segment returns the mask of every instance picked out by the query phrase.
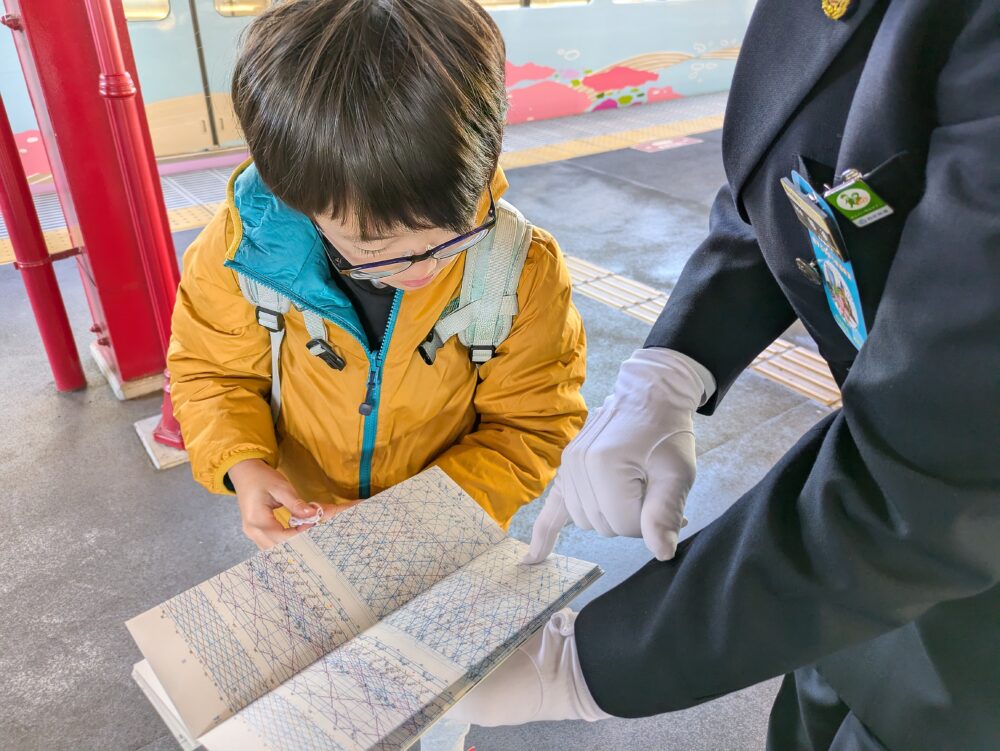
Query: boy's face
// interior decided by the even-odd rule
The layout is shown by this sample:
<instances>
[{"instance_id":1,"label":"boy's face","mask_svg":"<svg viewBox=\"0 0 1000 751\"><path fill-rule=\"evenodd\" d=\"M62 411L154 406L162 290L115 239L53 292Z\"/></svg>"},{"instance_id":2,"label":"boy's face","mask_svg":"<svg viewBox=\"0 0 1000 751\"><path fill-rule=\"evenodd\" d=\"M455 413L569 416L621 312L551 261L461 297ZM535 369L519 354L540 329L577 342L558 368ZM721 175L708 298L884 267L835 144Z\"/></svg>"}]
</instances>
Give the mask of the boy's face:
<instances>
[{"instance_id":1,"label":"boy's face","mask_svg":"<svg viewBox=\"0 0 1000 751\"><path fill-rule=\"evenodd\" d=\"M395 259L415 255L455 238L457 234L451 230L437 229L404 232L372 240L361 240L353 219L345 221L325 216L316 216L314 222L338 252L352 265L357 265ZM403 290L415 290L427 286L459 256L441 260L431 258L414 264L399 273L378 279L381 283Z\"/></svg>"}]
</instances>

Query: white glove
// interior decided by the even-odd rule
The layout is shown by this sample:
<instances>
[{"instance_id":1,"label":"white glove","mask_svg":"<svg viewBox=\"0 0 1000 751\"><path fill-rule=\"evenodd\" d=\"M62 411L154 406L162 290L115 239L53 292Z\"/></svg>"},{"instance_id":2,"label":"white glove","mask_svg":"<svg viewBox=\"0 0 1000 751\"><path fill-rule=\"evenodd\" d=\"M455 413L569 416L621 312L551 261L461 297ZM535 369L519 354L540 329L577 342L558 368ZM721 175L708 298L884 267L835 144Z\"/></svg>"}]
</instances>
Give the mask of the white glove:
<instances>
[{"instance_id":1,"label":"white glove","mask_svg":"<svg viewBox=\"0 0 1000 751\"><path fill-rule=\"evenodd\" d=\"M565 523L571 519L580 529L594 529L604 536L642 537L648 549L658 560L669 560L675 553L680 530L686 523L683 513L686 497L695 479L696 465L693 412L715 392L715 382L710 372L694 360L670 349L650 348L636 351L621 367L613 391L563 453L562 465L543 509L535 523L526 563L538 563L550 554Z\"/></svg>"},{"instance_id":2,"label":"white glove","mask_svg":"<svg viewBox=\"0 0 1000 751\"><path fill-rule=\"evenodd\" d=\"M596 704L585 682L578 658L574 634L574 625L577 614L567 608L554 614L544 628L531 637L497 668L455 705L446 715L449 720L489 727L504 725L517 725L529 722L575 719L594 721L611 717Z\"/></svg>"}]
</instances>

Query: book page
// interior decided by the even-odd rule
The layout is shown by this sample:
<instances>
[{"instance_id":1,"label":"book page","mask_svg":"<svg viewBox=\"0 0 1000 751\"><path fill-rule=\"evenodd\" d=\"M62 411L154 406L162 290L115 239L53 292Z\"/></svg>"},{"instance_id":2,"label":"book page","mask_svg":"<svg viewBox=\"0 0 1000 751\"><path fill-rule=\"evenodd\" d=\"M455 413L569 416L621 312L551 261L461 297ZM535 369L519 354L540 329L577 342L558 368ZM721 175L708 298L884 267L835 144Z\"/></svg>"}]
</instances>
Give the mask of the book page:
<instances>
[{"instance_id":1,"label":"book page","mask_svg":"<svg viewBox=\"0 0 1000 751\"><path fill-rule=\"evenodd\" d=\"M200 739L208 751L363 751L407 749L441 715L561 608L601 574L597 565L555 555L539 565L521 564L528 546L509 538L445 578L355 638L337 648Z\"/></svg>"},{"instance_id":2,"label":"book page","mask_svg":"<svg viewBox=\"0 0 1000 751\"><path fill-rule=\"evenodd\" d=\"M349 641L506 537L496 523L440 469L432 468L351 508L286 543L263 552L129 621L127 626L190 733L197 737L275 688L340 645Z\"/></svg>"},{"instance_id":3,"label":"book page","mask_svg":"<svg viewBox=\"0 0 1000 751\"><path fill-rule=\"evenodd\" d=\"M133 679L141 689L176 739L183 751L195 751L202 748L201 744L190 736L180 720L175 707L165 692L146 660L142 660L134 665L132 673Z\"/></svg>"}]
</instances>

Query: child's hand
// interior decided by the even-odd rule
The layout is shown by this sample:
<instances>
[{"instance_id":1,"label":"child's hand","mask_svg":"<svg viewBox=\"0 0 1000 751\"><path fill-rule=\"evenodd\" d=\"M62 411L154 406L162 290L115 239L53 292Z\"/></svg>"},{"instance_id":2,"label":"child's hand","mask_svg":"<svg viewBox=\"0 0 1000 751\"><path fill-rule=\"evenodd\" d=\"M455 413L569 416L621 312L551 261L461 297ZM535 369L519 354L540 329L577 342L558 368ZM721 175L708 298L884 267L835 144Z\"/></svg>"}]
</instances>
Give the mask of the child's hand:
<instances>
[{"instance_id":1,"label":"child's hand","mask_svg":"<svg viewBox=\"0 0 1000 751\"><path fill-rule=\"evenodd\" d=\"M229 470L229 477L236 492L243 523L243 532L262 550L289 539L309 527L307 526L286 530L274 516L274 510L283 507L294 517L309 518L315 515L315 509L299 497L295 489L283 475L260 459L250 459L238 463Z\"/></svg>"}]
</instances>

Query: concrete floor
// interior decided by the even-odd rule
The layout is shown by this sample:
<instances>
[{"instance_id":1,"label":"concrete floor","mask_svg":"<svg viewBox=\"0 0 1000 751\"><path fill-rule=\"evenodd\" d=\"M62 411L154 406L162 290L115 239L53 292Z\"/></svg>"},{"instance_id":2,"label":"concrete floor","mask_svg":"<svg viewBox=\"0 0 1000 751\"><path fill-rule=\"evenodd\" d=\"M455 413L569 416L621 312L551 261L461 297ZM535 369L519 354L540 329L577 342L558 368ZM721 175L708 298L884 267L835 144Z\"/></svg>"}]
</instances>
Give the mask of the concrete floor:
<instances>
[{"instance_id":1,"label":"concrete floor","mask_svg":"<svg viewBox=\"0 0 1000 751\"><path fill-rule=\"evenodd\" d=\"M139 655L123 625L126 619L250 556L255 547L241 535L235 502L210 495L193 482L186 468L154 472L132 429L132 422L158 411L157 397L118 403L92 363L85 361L89 389L64 396L55 392L17 271L0 266L0 298L5 304L5 323L0 329L0 483L0 509L10 521L0 557L0 699L0 748L4 751L79 749L166 751L177 746L129 676ZM706 231L708 207L722 179L718 133L708 133L700 144L654 154L628 150L511 171L509 197L531 220L553 232L565 251L666 291L672 288L684 262ZM712 419L698 418L699 476L688 505L687 535L711 522L760 476L826 409L754 373L742 377ZM522 751L526 749L649 749L657 751L741 751L761 748L775 680L685 711L643 720L613 720L602 723L539 723L512 729L474 729L469 741L480 751ZM577 296L590 338L589 375L585 390L589 405L598 405L610 390L619 363L643 342L649 326L591 299ZM600 563L607 575L577 602L578 606L619 582L649 558L639 540L606 539L570 528L564 532L557 551ZM75 264L64 261L56 265L81 352L86 352L90 325ZM511 533L527 540L538 503L517 514ZM185 246L194 233L179 233L178 248Z\"/></svg>"}]
</instances>

